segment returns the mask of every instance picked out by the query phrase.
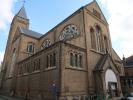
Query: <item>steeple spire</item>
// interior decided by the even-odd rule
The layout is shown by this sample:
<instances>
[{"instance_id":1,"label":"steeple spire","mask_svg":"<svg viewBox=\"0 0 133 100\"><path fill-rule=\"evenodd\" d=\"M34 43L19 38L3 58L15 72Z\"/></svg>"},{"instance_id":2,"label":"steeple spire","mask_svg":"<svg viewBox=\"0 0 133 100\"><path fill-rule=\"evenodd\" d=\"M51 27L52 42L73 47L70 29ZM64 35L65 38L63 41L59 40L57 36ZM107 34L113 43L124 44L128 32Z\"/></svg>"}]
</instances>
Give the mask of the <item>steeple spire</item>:
<instances>
[{"instance_id":1,"label":"steeple spire","mask_svg":"<svg viewBox=\"0 0 133 100\"><path fill-rule=\"evenodd\" d=\"M16 15L16 16L26 19L28 19L27 16L24 5L22 7Z\"/></svg>"},{"instance_id":2,"label":"steeple spire","mask_svg":"<svg viewBox=\"0 0 133 100\"><path fill-rule=\"evenodd\" d=\"M25 0L21 1L23 2L23 6L24 6L26 1Z\"/></svg>"}]
</instances>

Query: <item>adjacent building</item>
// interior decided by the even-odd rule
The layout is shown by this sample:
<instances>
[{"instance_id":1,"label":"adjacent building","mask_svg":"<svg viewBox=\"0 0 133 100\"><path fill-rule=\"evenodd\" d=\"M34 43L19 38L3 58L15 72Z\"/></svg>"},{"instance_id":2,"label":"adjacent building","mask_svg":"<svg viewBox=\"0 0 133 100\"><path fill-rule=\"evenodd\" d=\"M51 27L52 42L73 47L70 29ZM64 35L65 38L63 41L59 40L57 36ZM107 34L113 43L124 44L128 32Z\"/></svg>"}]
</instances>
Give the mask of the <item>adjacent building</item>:
<instances>
[{"instance_id":1,"label":"adjacent building","mask_svg":"<svg viewBox=\"0 0 133 100\"><path fill-rule=\"evenodd\" d=\"M133 92L133 55L127 58L123 57L123 62L124 66L125 76L122 76L121 78L121 82L123 94L127 94L128 93Z\"/></svg>"},{"instance_id":2,"label":"adjacent building","mask_svg":"<svg viewBox=\"0 0 133 100\"><path fill-rule=\"evenodd\" d=\"M95 100L96 97L103 98L109 97L113 98L122 96L122 93L120 81L120 76L124 76L124 69L121 60L112 47L109 29L109 25L96 1L94 1L82 7L75 12L52 29L48 32L44 34L39 33L29 29L29 24L30 22L26 14L24 5L20 10L14 17L12 21L9 34L5 53L2 68L2 81L1 90L3 94L9 95L13 95L18 96L24 98L33 98L47 100L52 100L57 97L61 100Z\"/></svg>"}]
</instances>

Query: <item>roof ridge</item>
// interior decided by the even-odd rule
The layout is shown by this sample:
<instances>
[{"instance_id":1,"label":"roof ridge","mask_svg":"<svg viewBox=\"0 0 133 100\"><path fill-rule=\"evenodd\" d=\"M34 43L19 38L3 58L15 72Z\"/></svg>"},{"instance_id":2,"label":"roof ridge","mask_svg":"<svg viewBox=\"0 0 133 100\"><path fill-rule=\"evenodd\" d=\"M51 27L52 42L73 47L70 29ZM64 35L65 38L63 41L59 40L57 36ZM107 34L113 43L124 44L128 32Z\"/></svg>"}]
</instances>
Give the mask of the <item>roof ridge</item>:
<instances>
[{"instance_id":1,"label":"roof ridge","mask_svg":"<svg viewBox=\"0 0 133 100\"><path fill-rule=\"evenodd\" d=\"M32 30L26 28L20 27L21 33L23 33L25 35L36 38L40 38L43 34L42 34L38 32L36 32Z\"/></svg>"}]
</instances>

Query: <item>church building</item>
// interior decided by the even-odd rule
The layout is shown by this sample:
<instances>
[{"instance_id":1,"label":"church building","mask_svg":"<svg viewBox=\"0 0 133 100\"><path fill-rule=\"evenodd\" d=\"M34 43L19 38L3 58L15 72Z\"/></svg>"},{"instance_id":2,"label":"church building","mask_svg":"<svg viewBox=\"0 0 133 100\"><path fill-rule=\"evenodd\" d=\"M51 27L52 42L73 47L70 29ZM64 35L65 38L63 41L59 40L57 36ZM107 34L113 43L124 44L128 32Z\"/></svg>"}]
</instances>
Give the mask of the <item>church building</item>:
<instances>
[{"instance_id":1,"label":"church building","mask_svg":"<svg viewBox=\"0 0 133 100\"><path fill-rule=\"evenodd\" d=\"M82 7L76 11L71 15L65 19L48 32L44 34L39 33L29 29L29 25L30 21L26 14L24 5L20 10L14 17L11 24L5 53L3 62L2 67L0 87L1 87L1 93L8 95L15 96L23 98L29 98L37 100L53 100L56 98L60 100L96 100L96 98L102 98L99 100L103 100L108 97L113 98L122 96L122 93L120 81L120 77L124 75L124 71L122 61L112 47L110 33L109 29L109 25L97 2L95 0L90 3Z\"/></svg>"}]
</instances>

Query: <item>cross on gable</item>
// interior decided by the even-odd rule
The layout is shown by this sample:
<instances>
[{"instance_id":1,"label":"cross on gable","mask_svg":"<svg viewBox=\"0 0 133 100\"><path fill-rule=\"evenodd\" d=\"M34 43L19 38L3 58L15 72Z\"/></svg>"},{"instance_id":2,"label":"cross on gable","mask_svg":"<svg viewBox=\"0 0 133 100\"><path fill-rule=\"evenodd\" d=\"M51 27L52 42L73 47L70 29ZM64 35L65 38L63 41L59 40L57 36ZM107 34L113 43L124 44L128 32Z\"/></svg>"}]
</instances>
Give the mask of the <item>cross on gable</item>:
<instances>
[{"instance_id":1,"label":"cross on gable","mask_svg":"<svg viewBox=\"0 0 133 100\"><path fill-rule=\"evenodd\" d=\"M24 0L22 0L22 4L24 5L26 1Z\"/></svg>"}]
</instances>

